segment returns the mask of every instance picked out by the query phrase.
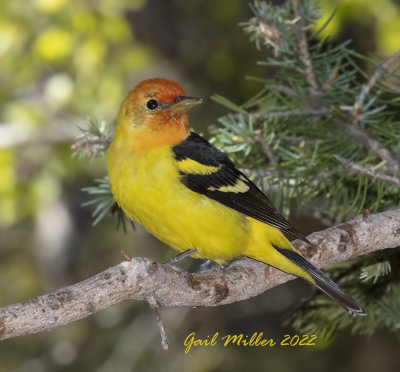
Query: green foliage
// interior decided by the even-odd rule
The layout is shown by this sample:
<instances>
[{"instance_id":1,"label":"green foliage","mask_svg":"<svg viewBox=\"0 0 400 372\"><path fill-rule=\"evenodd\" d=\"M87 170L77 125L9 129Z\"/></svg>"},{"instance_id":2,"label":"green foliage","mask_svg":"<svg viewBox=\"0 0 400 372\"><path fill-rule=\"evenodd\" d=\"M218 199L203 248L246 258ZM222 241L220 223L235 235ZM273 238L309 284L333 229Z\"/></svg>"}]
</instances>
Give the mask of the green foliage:
<instances>
[{"instance_id":1,"label":"green foliage","mask_svg":"<svg viewBox=\"0 0 400 372\"><path fill-rule=\"evenodd\" d=\"M95 205L95 208L92 214L93 220L93 226L97 225L104 216L112 211L112 208L115 202L110 189L110 184L107 176L103 178L94 180L97 186L87 187L82 190L89 194L96 197L87 202L82 204L83 207Z\"/></svg>"},{"instance_id":2,"label":"green foliage","mask_svg":"<svg viewBox=\"0 0 400 372\"><path fill-rule=\"evenodd\" d=\"M318 89L318 96L312 98L306 72L293 26L298 21L289 10L290 2L282 7L276 7L270 3L256 1L253 10L257 16L243 26L252 40L272 51L272 55L267 54L260 64L276 69L272 79L254 78L262 86L258 94L240 106L218 96L213 98L234 112L220 119L218 128L214 133L214 142L233 157L240 166L251 170L258 169L256 175L259 183L263 183L275 203L286 195L295 198L301 209L314 203L335 221L353 217L366 208L376 212L400 203L400 194L397 187L376 178L350 174L332 155L339 155L353 162L376 170L386 164L356 137L346 134L346 126L357 120L357 126L384 148L394 152L399 150L400 128L398 115L399 101L396 94L383 86L366 93L367 74L357 66L358 60L367 60L349 48L349 41L333 47L324 41L310 40L309 52ZM318 12L312 2L303 2L300 12L307 25L302 30L307 30L312 26ZM264 139L276 159L275 164L269 164L261 146L255 141L254 133L256 129L261 130ZM289 215L289 201L284 209L284 214ZM354 114L355 110L359 110L361 114Z\"/></svg>"},{"instance_id":3,"label":"green foliage","mask_svg":"<svg viewBox=\"0 0 400 372\"><path fill-rule=\"evenodd\" d=\"M73 146L73 156L76 156L80 159L91 159L104 156L108 145L111 141L112 137L111 128L105 121L97 118L91 117L87 117L87 125L84 127L80 127L81 134L77 138L75 143Z\"/></svg>"},{"instance_id":4,"label":"green foliage","mask_svg":"<svg viewBox=\"0 0 400 372\"><path fill-rule=\"evenodd\" d=\"M94 186L83 188L83 191L94 197L94 198L82 204L83 207L96 206L92 213L93 221L93 226L97 225L107 214L115 215L116 219L116 224L117 228L122 227L124 232L126 232L126 225L128 220L133 229L135 227L134 223L126 217L122 210L115 202L111 192L109 180L107 176L100 179L95 180L96 185Z\"/></svg>"}]
</instances>

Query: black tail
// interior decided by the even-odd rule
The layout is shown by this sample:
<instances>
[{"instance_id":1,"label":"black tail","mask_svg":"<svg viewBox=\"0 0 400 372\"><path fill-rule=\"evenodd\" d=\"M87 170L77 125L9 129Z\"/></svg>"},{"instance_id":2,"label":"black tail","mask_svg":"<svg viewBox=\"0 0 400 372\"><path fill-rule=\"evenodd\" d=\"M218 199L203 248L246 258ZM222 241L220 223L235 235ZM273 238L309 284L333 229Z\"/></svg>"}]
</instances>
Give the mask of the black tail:
<instances>
[{"instance_id":1,"label":"black tail","mask_svg":"<svg viewBox=\"0 0 400 372\"><path fill-rule=\"evenodd\" d=\"M359 315L363 316L367 314L365 310L352 298L343 292L337 284L330 279L320 270L314 266L312 264L299 254L292 250L279 248L275 246L276 249L284 256L309 274L315 282L315 285L322 291L330 297L349 313L353 315Z\"/></svg>"}]
</instances>

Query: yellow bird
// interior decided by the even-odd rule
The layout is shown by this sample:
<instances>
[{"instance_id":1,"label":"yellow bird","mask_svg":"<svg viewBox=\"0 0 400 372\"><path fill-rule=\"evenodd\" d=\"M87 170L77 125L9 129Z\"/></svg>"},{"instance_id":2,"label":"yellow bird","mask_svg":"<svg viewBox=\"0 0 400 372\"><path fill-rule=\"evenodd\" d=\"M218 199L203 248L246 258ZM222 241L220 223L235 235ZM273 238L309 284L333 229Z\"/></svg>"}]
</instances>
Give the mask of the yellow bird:
<instances>
[{"instance_id":1,"label":"yellow bird","mask_svg":"<svg viewBox=\"0 0 400 372\"><path fill-rule=\"evenodd\" d=\"M283 233L289 233L309 243L305 237L296 231L277 210L263 192L240 171L229 158L202 137L188 129L188 111L200 103L201 99L186 96L181 86L173 81L161 78L142 81L132 90L121 105L114 136L107 153L108 174L113 195L118 204L129 218L139 223L160 240L185 255L213 260L222 263L235 257L246 256L273 266L281 270L306 279L318 287L351 314L366 315L365 311L321 271L300 255L287 239Z\"/></svg>"}]
</instances>

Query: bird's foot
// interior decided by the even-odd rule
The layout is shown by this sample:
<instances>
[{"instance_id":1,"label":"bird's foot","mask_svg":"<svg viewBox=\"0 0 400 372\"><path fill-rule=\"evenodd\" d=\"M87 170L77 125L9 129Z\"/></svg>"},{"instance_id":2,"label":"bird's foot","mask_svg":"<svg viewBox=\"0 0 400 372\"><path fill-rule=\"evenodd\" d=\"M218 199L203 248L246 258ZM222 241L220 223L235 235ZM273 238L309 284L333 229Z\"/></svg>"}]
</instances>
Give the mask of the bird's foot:
<instances>
[{"instance_id":1,"label":"bird's foot","mask_svg":"<svg viewBox=\"0 0 400 372\"><path fill-rule=\"evenodd\" d=\"M187 271L182 268L171 263L168 262L168 261L162 264L163 266L171 269L179 273L183 273Z\"/></svg>"},{"instance_id":2,"label":"bird's foot","mask_svg":"<svg viewBox=\"0 0 400 372\"><path fill-rule=\"evenodd\" d=\"M200 265L196 271L197 273L212 272L216 272L220 270L221 268L221 266L216 262L210 259L207 259Z\"/></svg>"}]
</instances>

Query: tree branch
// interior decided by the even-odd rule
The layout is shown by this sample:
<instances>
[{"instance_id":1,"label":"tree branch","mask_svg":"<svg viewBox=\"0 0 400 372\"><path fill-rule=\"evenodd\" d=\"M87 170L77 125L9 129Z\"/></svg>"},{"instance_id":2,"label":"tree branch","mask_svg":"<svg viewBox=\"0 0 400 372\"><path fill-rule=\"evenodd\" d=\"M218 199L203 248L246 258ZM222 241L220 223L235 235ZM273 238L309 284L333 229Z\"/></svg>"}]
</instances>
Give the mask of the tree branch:
<instances>
[{"instance_id":1,"label":"tree branch","mask_svg":"<svg viewBox=\"0 0 400 372\"><path fill-rule=\"evenodd\" d=\"M304 66L305 76L306 80L309 85L309 89L311 101L311 106L316 106L318 102L317 101L321 94L317 83L311 58L308 47L307 37L304 29L305 21L301 16L299 10L299 0L292 0L292 4L293 10L295 17L299 19L294 25L294 33L297 39L299 47L299 55L302 62Z\"/></svg>"},{"instance_id":2,"label":"tree branch","mask_svg":"<svg viewBox=\"0 0 400 372\"><path fill-rule=\"evenodd\" d=\"M378 179L391 184L396 187L400 187L400 179L396 177L390 176L384 173L378 172L369 167L362 166L349 160L342 157L336 154L332 156L345 166L350 171L366 175L375 179Z\"/></svg>"},{"instance_id":3,"label":"tree branch","mask_svg":"<svg viewBox=\"0 0 400 372\"><path fill-rule=\"evenodd\" d=\"M17 336L51 330L76 320L81 319L112 305L127 300L142 300L168 307L195 306L217 306L247 299L294 278L294 277L262 263L246 258L234 262L226 268L217 272L213 271L199 274L177 272L148 258L138 258L125 261L86 280L58 290L52 293L33 298L25 302L11 305L0 309L0 340ZM400 208L377 214L361 217L355 220L312 234L308 238L314 245L310 246L303 242L295 241L297 248L318 267L322 267L381 249L400 246Z\"/></svg>"}]
</instances>

